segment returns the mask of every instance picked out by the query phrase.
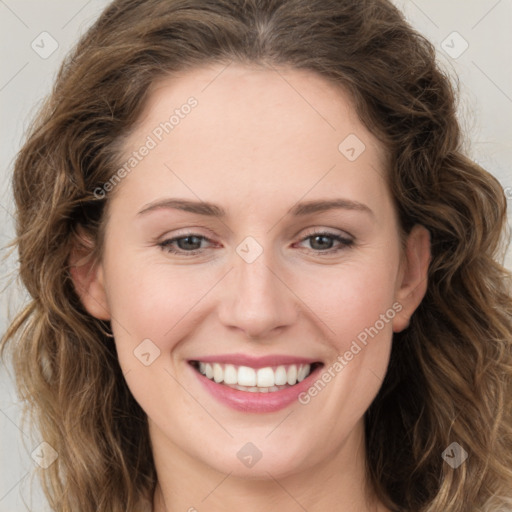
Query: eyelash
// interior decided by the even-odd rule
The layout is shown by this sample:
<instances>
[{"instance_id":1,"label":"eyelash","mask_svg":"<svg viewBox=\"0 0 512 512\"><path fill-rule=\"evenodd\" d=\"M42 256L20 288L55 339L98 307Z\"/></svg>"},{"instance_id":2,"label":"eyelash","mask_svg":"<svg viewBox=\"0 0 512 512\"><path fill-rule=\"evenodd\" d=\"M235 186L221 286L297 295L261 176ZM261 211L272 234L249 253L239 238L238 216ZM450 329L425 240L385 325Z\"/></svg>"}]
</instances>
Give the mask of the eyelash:
<instances>
[{"instance_id":1,"label":"eyelash","mask_svg":"<svg viewBox=\"0 0 512 512\"><path fill-rule=\"evenodd\" d=\"M325 237L330 238L340 243L341 247L318 251L311 249L309 250L319 255L335 254L353 245L354 244L354 240L346 238L336 234L323 231L315 232L301 239L300 242L317 237ZM175 248L171 245L176 242L188 238L197 238L201 240L211 241L206 237L195 233L188 233L181 236L165 240L157 244L162 249L169 253L182 255L193 256L199 254L202 249L198 249L190 251Z\"/></svg>"}]
</instances>

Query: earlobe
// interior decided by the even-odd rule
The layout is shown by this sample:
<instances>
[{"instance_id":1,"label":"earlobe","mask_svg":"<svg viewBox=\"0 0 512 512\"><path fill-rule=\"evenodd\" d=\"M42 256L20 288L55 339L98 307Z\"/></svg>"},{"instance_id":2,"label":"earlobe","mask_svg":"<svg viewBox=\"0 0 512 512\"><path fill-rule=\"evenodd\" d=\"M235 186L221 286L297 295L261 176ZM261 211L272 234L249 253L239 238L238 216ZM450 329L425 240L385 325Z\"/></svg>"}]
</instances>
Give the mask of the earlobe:
<instances>
[{"instance_id":1,"label":"earlobe","mask_svg":"<svg viewBox=\"0 0 512 512\"><path fill-rule=\"evenodd\" d=\"M94 258L94 246L85 236L81 235L72 250L69 259L69 271L77 294L88 313L101 320L110 320L111 318L106 295L104 281L102 264Z\"/></svg>"},{"instance_id":2,"label":"earlobe","mask_svg":"<svg viewBox=\"0 0 512 512\"><path fill-rule=\"evenodd\" d=\"M396 300L402 305L402 310L395 317L393 321L393 332L399 332L408 327L411 317L421 302L426 293L428 284L428 271L431 258L431 253L430 232L423 226L418 224L413 227L407 239L405 252L402 259L396 293Z\"/></svg>"}]
</instances>

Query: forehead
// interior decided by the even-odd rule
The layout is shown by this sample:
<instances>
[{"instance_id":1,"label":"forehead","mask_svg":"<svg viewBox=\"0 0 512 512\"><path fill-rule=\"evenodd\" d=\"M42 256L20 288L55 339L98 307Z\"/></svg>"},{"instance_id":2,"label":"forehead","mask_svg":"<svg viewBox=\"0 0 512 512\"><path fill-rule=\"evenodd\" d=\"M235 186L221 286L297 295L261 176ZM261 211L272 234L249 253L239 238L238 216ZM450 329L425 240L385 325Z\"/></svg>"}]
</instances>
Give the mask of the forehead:
<instances>
[{"instance_id":1,"label":"forehead","mask_svg":"<svg viewBox=\"0 0 512 512\"><path fill-rule=\"evenodd\" d=\"M266 68L233 64L213 65L184 72L159 80L152 85L144 111L131 134L125 142L123 160L127 161L131 153L151 139L151 149L126 181L137 181L140 192L149 188L162 190L173 182L185 192L186 184L193 188L195 195L204 198L214 191L225 191L226 185L242 193L247 186L253 199L260 189L263 196L271 191L282 193L289 190L291 198L302 195L316 184L325 191L340 184L340 178L349 189L374 182L372 186L382 188L386 157L385 149L360 121L348 93L313 72L286 68Z\"/></svg>"},{"instance_id":2,"label":"forehead","mask_svg":"<svg viewBox=\"0 0 512 512\"><path fill-rule=\"evenodd\" d=\"M199 108L195 109L193 118L205 128L215 127L217 131L234 127L263 128L263 132L253 133L254 138L258 135L271 134L274 126L268 123L279 120L279 127L295 128L304 133L313 130L341 137L348 126L357 130L361 138L373 138L358 117L350 94L342 84L337 85L312 71L283 67L268 67L230 63L225 65L215 64L174 74L156 81L151 86L143 115L140 120L146 124L160 122L184 105L190 97L196 98ZM309 121L307 125L296 125L296 120ZM194 123L193 119L188 124Z\"/></svg>"},{"instance_id":3,"label":"forehead","mask_svg":"<svg viewBox=\"0 0 512 512\"><path fill-rule=\"evenodd\" d=\"M312 71L283 67L269 67L230 63L226 64L214 64L173 74L156 80L150 88L144 111L135 128L144 128L146 132L171 118L173 113L180 114L181 109L192 96L197 102L197 108L193 108L192 117L186 111L187 123L178 123L173 130L173 136L183 130L182 126L188 125L192 129L202 128L198 135L213 131L219 136L241 130L240 136L250 134L246 142L268 138L277 130L285 128L290 132L308 134L314 131L337 143L345 137L347 129L355 130L360 138L375 146L376 156L384 157L384 151L358 117L350 94L341 84L337 85Z\"/></svg>"}]
</instances>

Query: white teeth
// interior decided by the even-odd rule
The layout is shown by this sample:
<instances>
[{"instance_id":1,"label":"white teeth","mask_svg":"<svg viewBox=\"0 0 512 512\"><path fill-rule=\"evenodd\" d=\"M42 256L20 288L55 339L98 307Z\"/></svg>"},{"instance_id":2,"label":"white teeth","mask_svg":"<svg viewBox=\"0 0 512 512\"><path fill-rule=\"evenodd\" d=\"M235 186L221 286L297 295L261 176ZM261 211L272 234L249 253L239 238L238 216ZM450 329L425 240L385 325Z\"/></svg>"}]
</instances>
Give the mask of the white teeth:
<instances>
[{"instance_id":1,"label":"white teeth","mask_svg":"<svg viewBox=\"0 0 512 512\"><path fill-rule=\"evenodd\" d=\"M297 369L296 365L291 365L288 370L287 375L287 383L290 385L294 385L297 381Z\"/></svg>"},{"instance_id":2,"label":"white teeth","mask_svg":"<svg viewBox=\"0 0 512 512\"><path fill-rule=\"evenodd\" d=\"M266 368L261 368L257 370L257 387L269 387L274 386L275 382L274 371L269 367L264 367Z\"/></svg>"},{"instance_id":3,"label":"white teeth","mask_svg":"<svg viewBox=\"0 0 512 512\"><path fill-rule=\"evenodd\" d=\"M244 386L256 386L256 371L252 368L244 366L240 366L238 369L238 384Z\"/></svg>"},{"instance_id":4,"label":"white teeth","mask_svg":"<svg viewBox=\"0 0 512 512\"><path fill-rule=\"evenodd\" d=\"M215 382L219 383L223 381L224 377L224 373L222 368L220 364L214 362L213 367L213 378Z\"/></svg>"},{"instance_id":5,"label":"white teeth","mask_svg":"<svg viewBox=\"0 0 512 512\"><path fill-rule=\"evenodd\" d=\"M275 384L276 386L280 385L284 385L287 384L287 375L286 368L283 366L278 366L275 372Z\"/></svg>"},{"instance_id":6,"label":"white teeth","mask_svg":"<svg viewBox=\"0 0 512 512\"><path fill-rule=\"evenodd\" d=\"M309 370L304 366L302 364L298 371L297 376L297 381L300 382L305 379Z\"/></svg>"},{"instance_id":7,"label":"white teeth","mask_svg":"<svg viewBox=\"0 0 512 512\"><path fill-rule=\"evenodd\" d=\"M302 381L309 375L311 368L310 364L292 365L282 365L275 367L267 367L256 369L245 366L236 366L231 364L211 363L199 362L198 366L199 372L217 383L221 383L243 391L254 392L274 392L296 384Z\"/></svg>"},{"instance_id":8,"label":"white teeth","mask_svg":"<svg viewBox=\"0 0 512 512\"><path fill-rule=\"evenodd\" d=\"M261 387L263 388L257 387L249 387L237 385L232 385L234 386L228 386L241 391L256 392L262 392L264 393L269 392L273 392L290 387L288 386L283 386Z\"/></svg>"},{"instance_id":9,"label":"white teeth","mask_svg":"<svg viewBox=\"0 0 512 512\"><path fill-rule=\"evenodd\" d=\"M229 364L225 366L224 373L224 380L225 384L231 384L229 385L237 384L238 382L238 373L234 365Z\"/></svg>"}]
</instances>

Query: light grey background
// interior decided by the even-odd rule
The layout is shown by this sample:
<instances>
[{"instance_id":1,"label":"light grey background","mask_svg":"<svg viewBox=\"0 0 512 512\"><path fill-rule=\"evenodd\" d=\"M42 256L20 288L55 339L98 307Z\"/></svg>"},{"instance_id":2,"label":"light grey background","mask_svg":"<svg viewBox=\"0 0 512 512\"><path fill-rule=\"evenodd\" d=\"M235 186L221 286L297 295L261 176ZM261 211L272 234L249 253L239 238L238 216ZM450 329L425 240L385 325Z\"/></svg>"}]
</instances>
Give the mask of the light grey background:
<instances>
[{"instance_id":1,"label":"light grey background","mask_svg":"<svg viewBox=\"0 0 512 512\"><path fill-rule=\"evenodd\" d=\"M468 154L495 175L506 189L512 210L512 33L512 0L394 0L414 26L434 43L438 50L439 60L450 75L459 77L461 93L460 118L469 141ZM1 126L0 139L1 156L0 167L0 246L4 247L13 236L13 208L9 183L12 161L19 148L29 121L50 89L60 62L77 39L97 17L109 1L95 0L40 1L36 0L0 0L0 55L1 61L0 86ZM28 429L21 424L20 411L12 381L4 366L0 370L0 512L42 511L47 509L35 484L32 501L30 497L30 471L35 465L30 454L42 440L38 437L30 438ZM13 311L23 299L23 293L12 281L15 258L11 256L0 264L0 332L4 331ZM505 265L512 270L512 252L509 248ZM51 56L52 44L58 46Z\"/></svg>"}]
</instances>

